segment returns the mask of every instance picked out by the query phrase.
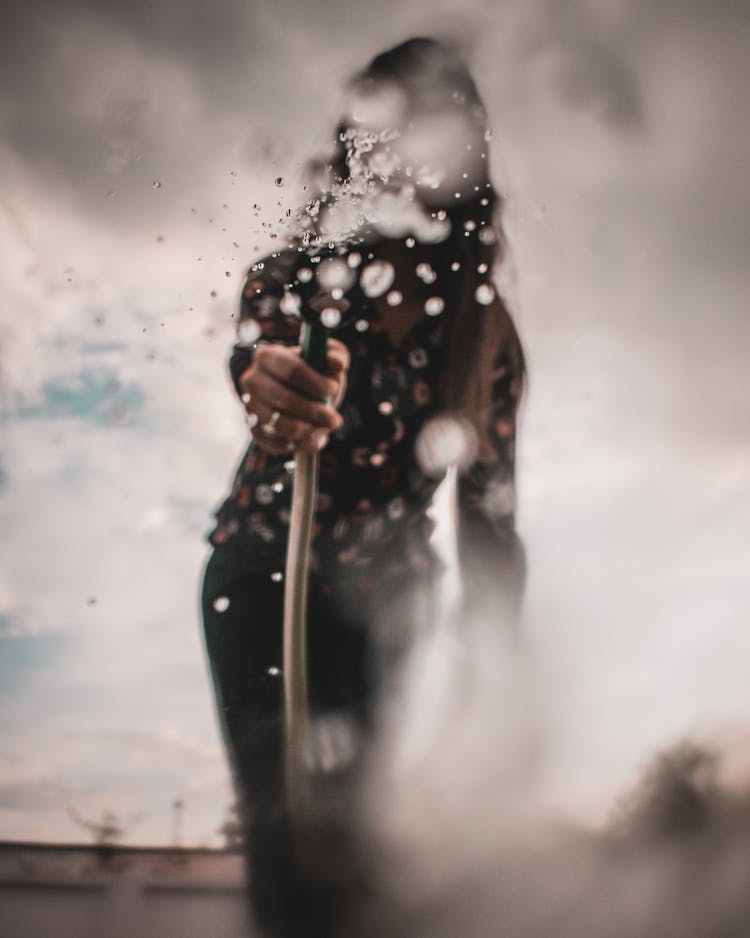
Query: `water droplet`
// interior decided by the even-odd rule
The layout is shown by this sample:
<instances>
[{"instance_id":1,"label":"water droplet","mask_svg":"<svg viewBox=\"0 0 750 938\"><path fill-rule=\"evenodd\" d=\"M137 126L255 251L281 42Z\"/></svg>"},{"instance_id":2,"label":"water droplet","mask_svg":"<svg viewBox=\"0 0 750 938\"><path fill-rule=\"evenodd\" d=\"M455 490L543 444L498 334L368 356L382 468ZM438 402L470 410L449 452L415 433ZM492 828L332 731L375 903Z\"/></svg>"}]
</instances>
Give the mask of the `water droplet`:
<instances>
[{"instance_id":1,"label":"water droplet","mask_svg":"<svg viewBox=\"0 0 750 938\"><path fill-rule=\"evenodd\" d=\"M231 272L229 271L225 271L225 276L228 278L232 277L231 276Z\"/></svg>"},{"instance_id":2,"label":"water droplet","mask_svg":"<svg viewBox=\"0 0 750 938\"><path fill-rule=\"evenodd\" d=\"M321 322L326 328L333 329L339 325L341 321L341 312L335 307L327 307L321 312L320 317Z\"/></svg>"},{"instance_id":3,"label":"water droplet","mask_svg":"<svg viewBox=\"0 0 750 938\"><path fill-rule=\"evenodd\" d=\"M489 200L487 197L483 197L480 201L480 204L485 207L489 205Z\"/></svg>"},{"instance_id":4,"label":"water droplet","mask_svg":"<svg viewBox=\"0 0 750 938\"><path fill-rule=\"evenodd\" d=\"M251 399L251 394L248 392L246 392L241 395L241 401L245 404L246 404L250 403Z\"/></svg>"},{"instance_id":5,"label":"water droplet","mask_svg":"<svg viewBox=\"0 0 750 938\"><path fill-rule=\"evenodd\" d=\"M278 677L281 673L281 669L276 666L269 666L266 670L269 675L273 677Z\"/></svg>"},{"instance_id":6,"label":"water droplet","mask_svg":"<svg viewBox=\"0 0 750 938\"><path fill-rule=\"evenodd\" d=\"M316 274L318 282L323 290L330 291L337 289L345 290L349 288L353 281L355 275L344 260L336 258L325 260L325 261L319 265Z\"/></svg>"},{"instance_id":7,"label":"water droplet","mask_svg":"<svg viewBox=\"0 0 750 938\"><path fill-rule=\"evenodd\" d=\"M369 327L369 321L365 319L360 319L356 321L355 326L356 330L361 333L367 331Z\"/></svg>"},{"instance_id":8,"label":"water droplet","mask_svg":"<svg viewBox=\"0 0 750 938\"><path fill-rule=\"evenodd\" d=\"M405 241L405 244L407 248L413 248L415 245L415 239L412 237L407 237Z\"/></svg>"},{"instance_id":9,"label":"water droplet","mask_svg":"<svg viewBox=\"0 0 750 938\"><path fill-rule=\"evenodd\" d=\"M482 305L489 305L493 300L495 296L494 288L489 284L484 283L478 286L475 292L475 300Z\"/></svg>"},{"instance_id":10,"label":"water droplet","mask_svg":"<svg viewBox=\"0 0 750 938\"><path fill-rule=\"evenodd\" d=\"M467 220L464 224L464 229L467 231L472 231L476 229L476 222L473 220Z\"/></svg>"},{"instance_id":11,"label":"water droplet","mask_svg":"<svg viewBox=\"0 0 750 938\"><path fill-rule=\"evenodd\" d=\"M380 296L388 290L392 284L395 278L395 272L393 266L387 261L376 260L366 266L362 271L360 278L360 284L365 295L370 298L374 298Z\"/></svg>"},{"instance_id":12,"label":"water droplet","mask_svg":"<svg viewBox=\"0 0 750 938\"><path fill-rule=\"evenodd\" d=\"M295 470L296 466L296 462L294 460L290 460L284 463L284 468L286 472L292 474Z\"/></svg>"},{"instance_id":13,"label":"water droplet","mask_svg":"<svg viewBox=\"0 0 750 938\"><path fill-rule=\"evenodd\" d=\"M440 477L450 465L455 465L462 468L472 464L476 454L476 435L472 427L468 422L449 417L437 417L426 422L421 429L415 445L415 454L422 469L429 476Z\"/></svg>"},{"instance_id":14,"label":"water droplet","mask_svg":"<svg viewBox=\"0 0 750 938\"><path fill-rule=\"evenodd\" d=\"M388 305L394 307L400 305L403 299L403 296L401 292L397 290L393 290L387 294L386 298Z\"/></svg>"},{"instance_id":15,"label":"water droplet","mask_svg":"<svg viewBox=\"0 0 750 938\"><path fill-rule=\"evenodd\" d=\"M460 262L456 261L455 261L451 263L451 270L455 272L459 270L461 266Z\"/></svg>"},{"instance_id":16,"label":"water droplet","mask_svg":"<svg viewBox=\"0 0 750 938\"><path fill-rule=\"evenodd\" d=\"M429 263L424 262L417 265L416 269L416 273L420 280L426 284L431 284L435 282L436 278L436 273Z\"/></svg>"},{"instance_id":17,"label":"water droplet","mask_svg":"<svg viewBox=\"0 0 750 938\"><path fill-rule=\"evenodd\" d=\"M484 139L487 143L488 142L492 139L493 135L493 131L491 129L487 129L484 134Z\"/></svg>"},{"instance_id":18,"label":"water droplet","mask_svg":"<svg viewBox=\"0 0 750 938\"><path fill-rule=\"evenodd\" d=\"M387 400L382 402L378 405L378 409L380 413L385 415L389 415L393 412L394 406L392 402Z\"/></svg>"},{"instance_id":19,"label":"water droplet","mask_svg":"<svg viewBox=\"0 0 750 938\"><path fill-rule=\"evenodd\" d=\"M281 582L283 578L283 573L279 571L276 571L271 574L271 580L274 582Z\"/></svg>"},{"instance_id":20,"label":"water droplet","mask_svg":"<svg viewBox=\"0 0 750 938\"><path fill-rule=\"evenodd\" d=\"M261 329L259 323L253 319L244 319L239 322L237 332L238 340L238 344L246 347L251 346L261 337Z\"/></svg>"},{"instance_id":21,"label":"water droplet","mask_svg":"<svg viewBox=\"0 0 750 938\"><path fill-rule=\"evenodd\" d=\"M436 316L442 313L445 307L444 300L440 297L435 296L428 299L425 303L425 313L430 316Z\"/></svg>"},{"instance_id":22,"label":"water droplet","mask_svg":"<svg viewBox=\"0 0 750 938\"><path fill-rule=\"evenodd\" d=\"M279 309L284 315L291 316L299 316L301 312L301 297L297 294L286 290L279 303Z\"/></svg>"},{"instance_id":23,"label":"water droplet","mask_svg":"<svg viewBox=\"0 0 750 938\"><path fill-rule=\"evenodd\" d=\"M284 491L284 485L282 481L278 481L272 484L272 490L278 494Z\"/></svg>"},{"instance_id":24,"label":"water droplet","mask_svg":"<svg viewBox=\"0 0 750 938\"><path fill-rule=\"evenodd\" d=\"M488 269L488 265L485 262L481 263L477 266L477 272L481 274L482 274L486 273Z\"/></svg>"},{"instance_id":25,"label":"water droplet","mask_svg":"<svg viewBox=\"0 0 750 938\"><path fill-rule=\"evenodd\" d=\"M225 612L229 608L230 602L229 598L225 596L218 596L213 602L213 607L216 612L221 613Z\"/></svg>"},{"instance_id":26,"label":"water droplet","mask_svg":"<svg viewBox=\"0 0 750 938\"><path fill-rule=\"evenodd\" d=\"M497 237L494 231L491 227L483 227L480 231L478 237L481 242L486 245L491 245L495 243L497 239Z\"/></svg>"},{"instance_id":27,"label":"water droplet","mask_svg":"<svg viewBox=\"0 0 750 938\"><path fill-rule=\"evenodd\" d=\"M162 184L159 180L154 180L152 183L152 188L154 189L158 189L162 188Z\"/></svg>"},{"instance_id":28,"label":"water droplet","mask_svg":"<svg viewBox=\"0 0 750 938\"><path fill-rule=\"evenodd\" d=\"M350 268L357 268L361 264L362 260L362 255L358 252L353 252L348 255L347 259L347 263Z\"/></svg>"},{"instance_id":29,"label":"water droplet","mask_svg":"<svg viewBox=\"0 0 750 938\"><path fill-rule=\"evenodd\" d=\"M245 419L246 423L251 430L257 425L259 419L257 414L253 413L247 413Z\"/></svg>"},{"instance_id":30,"label":"water droplet","mask_svg":"<svg viewBox=\"0 0 750 938\"><path fill-rule=\"evenodd\" d=\"M297 274L297 278L300 283L309 283L313 276L313 271L309 268L300 268Z\"/></svg>"},{"instance_id":31,"label":"water droplet","mask_svg":"<svg viewBox=\"0 0 750 938\"><path fill-rule=\"evenodd\" d=\"M369 460L370 464L376 467L380 466L385 462L387 457L386 454L376 452L371 455Z\"/></svg>"},{"instance_id":32,"label":"water droplet","mask_svg":"<svg viewBox=\"0 0 750 938\"><path fill-rule=\"evenodd\" d=\"M274 180L276 186L279 187L283 187L285 182L284 177L280 176Z\"/></svg>"},{"instance_id":33,"label":"water droplet","mask_svg":"<svg viewBox=\"0 0 750 938\"><path fill-rule=\"evenodd\" d=\"M342 299L344 295L344 291L340 287L336 287L331 291L331 295L334 300L338 301Z\"/></svg>"}]
</instances>

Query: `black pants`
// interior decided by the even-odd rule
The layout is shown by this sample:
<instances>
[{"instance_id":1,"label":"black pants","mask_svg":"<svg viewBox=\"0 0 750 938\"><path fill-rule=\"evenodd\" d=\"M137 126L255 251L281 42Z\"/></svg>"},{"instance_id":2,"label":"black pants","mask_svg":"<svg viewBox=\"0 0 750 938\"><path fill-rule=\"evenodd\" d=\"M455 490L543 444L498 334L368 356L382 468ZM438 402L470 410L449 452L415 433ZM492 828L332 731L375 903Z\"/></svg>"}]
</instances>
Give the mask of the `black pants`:
<instances>
[{"instance_id":1,"label":"black pants","mask_svg":"<svg viewBox=\"0 0 750 938\"><path fill-rule=\"evenodd\" d=\"M309 695L313 726L322 731L320 755L324 770L314 773L315 824L303 861L290 827L284 792L284 764L282 646L283 585L268 574L249 572L233 556L216 549L206 565L202 600L205 637L219 711L242 818L252 906L257 922L268 936L325 938L342 932L351 909L368 892L367 852L361 845L357 823L359 787L382 690L402 659L414 629L417 597L424 602L425 586L407 591L385 586L378 590L379 600L345 604L323 593L315 577L310 582L308 617Z\"/></svg>"}]
</instances>

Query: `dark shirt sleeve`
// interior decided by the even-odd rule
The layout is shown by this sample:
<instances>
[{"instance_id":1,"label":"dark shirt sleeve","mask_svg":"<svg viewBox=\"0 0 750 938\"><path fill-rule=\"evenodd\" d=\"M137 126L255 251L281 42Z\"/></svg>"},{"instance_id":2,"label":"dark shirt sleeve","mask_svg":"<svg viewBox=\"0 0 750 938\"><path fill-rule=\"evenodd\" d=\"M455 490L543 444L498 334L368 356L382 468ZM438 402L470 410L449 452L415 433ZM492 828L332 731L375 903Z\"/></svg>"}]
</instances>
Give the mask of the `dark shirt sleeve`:
<instances>
[{"instance_id":1,"label":"dark shirt sleeve","mask_svg":"<svg viewBox=\"0 0 750 938\"><path fill-rule=\"evenodd\" d=\"M458 477L457 487L458 527L458 554L462 573L465 602L469 607L491 603L490 609L505 610L511 619L519 612L526 576L525 551L515 529L515 512L516 504L515 471L516 418L523 385L523 366L519 344L514 343L500 353L493 372L492 402L486 425L488 446L485 453Z\"/></svg>"},{"instance_id":2,"label":"dark shirt sleeve","mask_svg":"<svg viewBox=\"0 0 750 938\"><path fill-rule=\"evenodd\" d=\"M237 326L237 338L230 355L228 366L231 379L237 394L241 396L240 377L252 362L255 348L262 343L273 343L291 346L299 342L301 319L293 298L286 289L287 264L280 258L267 258L254 264L250 269L243 289Z\"/></svg>"}]
</instances>

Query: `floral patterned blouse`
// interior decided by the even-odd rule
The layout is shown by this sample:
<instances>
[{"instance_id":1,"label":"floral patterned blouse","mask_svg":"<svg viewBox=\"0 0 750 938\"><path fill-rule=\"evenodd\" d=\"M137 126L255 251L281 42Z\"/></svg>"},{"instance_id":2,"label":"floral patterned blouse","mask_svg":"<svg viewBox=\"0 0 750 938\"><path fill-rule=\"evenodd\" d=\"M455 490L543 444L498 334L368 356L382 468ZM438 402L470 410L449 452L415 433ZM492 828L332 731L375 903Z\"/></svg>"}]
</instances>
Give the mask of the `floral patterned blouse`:
<instances>
[{"instance_id":1,"label":"floral patterned blouse","mask_svg":"<svg viewBox=\"0 0 750 938\"><path fill-rule=\"evenodd\" d=\"M312 256L292 248L266 257L251 266L242 296L237 340L229 362L230 376L240 396L239 377L251 362L255 346L265 342L298 345L302 318L318 316L334 336L347 345L352 355L345 396L339 408L344 421L321 452L311 560L325 588L367 593L378 583L438 568L437 558L429 543L434 524L427 511L445 470L430 452L430 440L441 446L440 424L432 421L441 412L441 384L450 332L450 311L438 296L427 302L424 315L401 341L394 343L366 292L368 258L359 247L337 257ZM272 456L251 441L235 474L231 491L219 508L209 542L246 563L248 570L264 571L281 580L284 567L294 465L293 456ZM458 515L480 513L501 538L514 530L514 441L521 366L506 350L496 364L493 376L493 405L487 430L496 456L490 461L476 459L459 474ZM372 264L369 279L379 272Z\"/></svg>"}]
</instances>

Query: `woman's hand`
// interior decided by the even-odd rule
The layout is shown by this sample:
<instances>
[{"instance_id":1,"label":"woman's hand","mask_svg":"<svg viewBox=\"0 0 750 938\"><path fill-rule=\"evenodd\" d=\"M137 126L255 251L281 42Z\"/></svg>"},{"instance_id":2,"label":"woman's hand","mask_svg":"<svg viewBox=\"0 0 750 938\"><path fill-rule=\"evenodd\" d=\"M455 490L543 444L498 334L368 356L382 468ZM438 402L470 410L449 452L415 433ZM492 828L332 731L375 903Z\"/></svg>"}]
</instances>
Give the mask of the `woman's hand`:
<instances>
[{"instance_id":1,"label":"woman's hand","mask_svg":"<svg viewBox=\"0 0 750 938\"><path fill-rule=\"evenodd\" d=\"M313 452L327 445L329 433L341 427L342 419L336 408L344 396L350 357L347 347L338 340L328 339L328 375L321 375L302 360L300 348L269 344L257 346L252 363L242 374L239 380L246 412L254 419L253 438L261 448L274 455L280 455L292 451Z\"/></svg>"}]
</instances>

